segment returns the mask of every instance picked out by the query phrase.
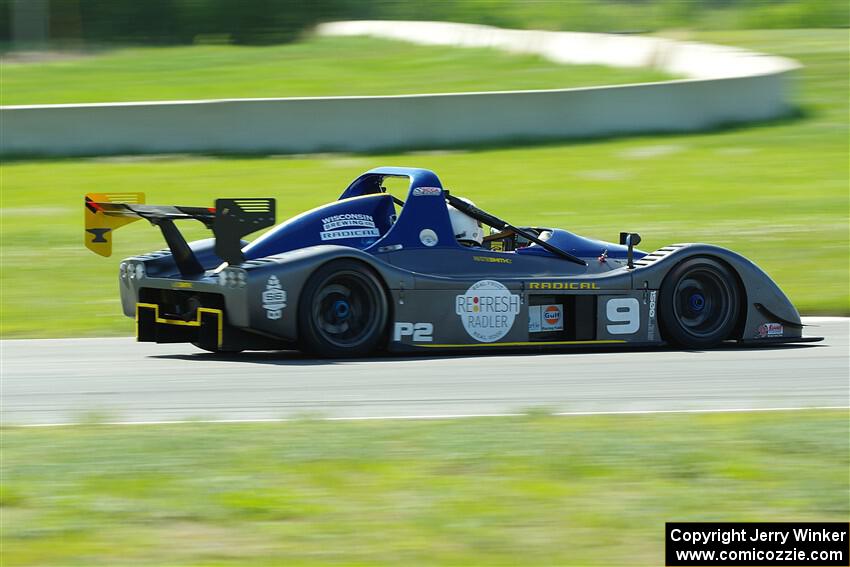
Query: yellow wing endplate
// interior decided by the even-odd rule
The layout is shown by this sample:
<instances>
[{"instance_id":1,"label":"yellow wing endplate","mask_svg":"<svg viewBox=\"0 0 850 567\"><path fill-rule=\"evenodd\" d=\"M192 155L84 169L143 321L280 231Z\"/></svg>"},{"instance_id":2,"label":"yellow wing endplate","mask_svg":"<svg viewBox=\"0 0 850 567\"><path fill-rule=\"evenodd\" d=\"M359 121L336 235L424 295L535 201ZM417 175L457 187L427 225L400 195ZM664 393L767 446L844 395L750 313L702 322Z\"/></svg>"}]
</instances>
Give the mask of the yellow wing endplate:
<instances>
[{"instance_id":1,"label":"yellow wing endplate","mask_svg":"<svg viewBox=\"0 0 850 567\"><path fill-rule=\"evenodd\" d=\"M145 193L137 192L111 192L109 193L90 193L85 195L85 223L84 242L86 247L97 254L109 257L112 253L112 233L119 228L140 219L138 217L109 215L98 204L103 203L134 204L145 204Z\"/></svg>"}]
</instances>

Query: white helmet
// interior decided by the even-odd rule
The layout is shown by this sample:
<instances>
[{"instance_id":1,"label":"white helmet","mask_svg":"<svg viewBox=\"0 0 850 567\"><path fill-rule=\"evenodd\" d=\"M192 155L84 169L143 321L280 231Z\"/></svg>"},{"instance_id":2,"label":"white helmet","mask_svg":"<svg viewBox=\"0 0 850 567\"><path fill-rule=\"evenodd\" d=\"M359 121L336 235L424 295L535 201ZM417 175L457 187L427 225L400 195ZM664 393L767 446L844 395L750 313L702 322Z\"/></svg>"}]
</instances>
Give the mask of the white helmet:
<instances>
[{"instance_id":1,"label":"white helmet","mask_svg":"<svg viewBox=\"0 0 850 567\"><path fill-rule=\"evenodd\" d=\"M461 244L469 246L481 246L483 242L483 238L484 232L481 223L464 213L448 204L448 210L451 223L455 237ZM474 203L468 199L462 198L462 200L474 206Z\"/></svg>"}]
</instances>

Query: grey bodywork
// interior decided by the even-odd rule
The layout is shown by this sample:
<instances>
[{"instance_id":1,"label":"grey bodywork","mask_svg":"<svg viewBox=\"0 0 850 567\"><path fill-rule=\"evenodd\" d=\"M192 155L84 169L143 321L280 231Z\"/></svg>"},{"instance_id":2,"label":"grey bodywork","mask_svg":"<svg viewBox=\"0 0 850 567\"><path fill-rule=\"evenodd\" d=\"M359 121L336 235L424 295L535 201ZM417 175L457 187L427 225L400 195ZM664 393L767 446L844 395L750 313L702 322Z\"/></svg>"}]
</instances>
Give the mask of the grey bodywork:
<instances>
[{"instance_id":1,"label":"grey bodywork","mask_svg":"<svg viewBox=\"0 0 850 567\"><path fill-rule=\"evenodd\" d=\"M195 254L209 271L202 277L186 281L176 277L168 250L126 259L119 277L123 310L127 316L135 317L141 289L163 289L221 296L226 331L264 338L256 346L233 339L237 348L290 348L298 344L297 306L306 281L321 265L341 259L353 259L373 269L384 285L391 306L385 344L388 351L505 347L557 348L622 345L660 345L666 342L658 321L660 289L665 276L679 263L692 257L712 257L730 266L738 277L743 307L733 339L746 343L792 342L802 337L802 324L797 310L775 283L751 261L725 248L703 244L682 244L665 247L641 258L631 270L620 260L590 259L587 269L565 261L558 264L558 273L552 273L553 259L516 255L510 263L497 260L505 255L482 249L459 249L447 258L445 250L401 250L372 254L346 246L318 245L254 260L227 269L238 275L242 285L228 285L219 271L212 240L191 243ZM464 325L463 315L458 312L472 286L481 285L505 299L508 310L500 330L478 339ZM528 310L540 304L561 306L560 319L579 318L582 326L577 331L533 332ZM276 284L285 294L276 318L272 318L263 294ZM624 324L613 305L626 305L627 316L637 318ZM765 334L765 325L778 325L782 333ZM140 262L144 267L135 278L126 277ZM573 304L578 312L569 314L566 307Z\"/></svg>"}]
</instances>

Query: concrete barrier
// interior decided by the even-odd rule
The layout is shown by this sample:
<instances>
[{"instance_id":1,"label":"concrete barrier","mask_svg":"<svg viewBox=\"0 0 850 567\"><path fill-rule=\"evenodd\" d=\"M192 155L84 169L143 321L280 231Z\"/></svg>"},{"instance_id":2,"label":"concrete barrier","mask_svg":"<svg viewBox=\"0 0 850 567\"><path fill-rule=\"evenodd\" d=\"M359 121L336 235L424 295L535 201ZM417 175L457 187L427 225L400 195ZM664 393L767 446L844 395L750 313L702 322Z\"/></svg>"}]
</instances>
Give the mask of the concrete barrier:
<instances>
[{"instance_id":1,"label":"concrete barrier","mask_svg":"<svg viewBox=\"0 0 850 567\"><path fill-rule=\"evenodd\" d=\"M362 97L243 99L128 103L9 106L0 107L0 152L4 155L91 155L187 152L258 153L356 152L400 148L454 147L471 144L602 136L631 133L696 131L721 125L770 119L787 113L790 105L786 99L788 73L799 67L795 62L736 49L647 37L507 30L472 25L423 22L341 22L319 26L320 35L370 35L428 44L489 47L524 53L536 53L561 63L594 63L623 66L651 66L688 77L674 81L617 86L548 90Z\"/></svg>"}]
</instances>

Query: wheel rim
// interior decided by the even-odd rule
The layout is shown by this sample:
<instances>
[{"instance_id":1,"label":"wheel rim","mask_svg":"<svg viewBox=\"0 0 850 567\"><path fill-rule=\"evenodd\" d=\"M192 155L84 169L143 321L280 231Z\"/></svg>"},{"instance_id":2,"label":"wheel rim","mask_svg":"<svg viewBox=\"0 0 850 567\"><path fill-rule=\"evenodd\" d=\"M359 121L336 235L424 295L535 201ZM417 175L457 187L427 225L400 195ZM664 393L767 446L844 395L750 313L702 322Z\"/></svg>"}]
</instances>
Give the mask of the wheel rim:
<instances>
[{"instance_id":1,"label":"wheel rim","mask_svg":"<svg viewBox=\"0 0 850 567\"><path fill-rule=\"evenodd\" d=\"M380 324L378 304L380 298L373 282L362 274L355 272L343 272L335 274L327 279L319 286L312 308L312 317L315 328L324 340L337 347L344 348L354 347L369 339Z\"/></svg>"},{"instance_id":2,"label":"wheel rim","mask_svg":"<svg viewBox=\"0 0 850 567\"><path fill-rule=\"evenodd\" d=\"M712 270L704 269L696 269L689 272L679 280L675 289L673 305L675 316L681 325L687 332L696 337L711 337L719 329L724 326L732 315L732 291L727 281Z\"/></svg>"}]
</instances>

